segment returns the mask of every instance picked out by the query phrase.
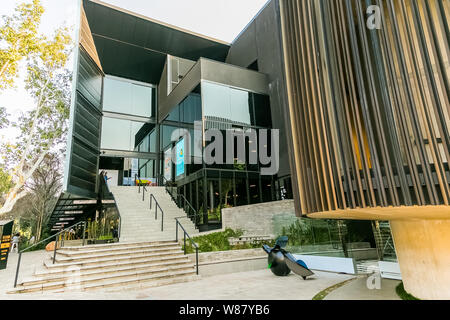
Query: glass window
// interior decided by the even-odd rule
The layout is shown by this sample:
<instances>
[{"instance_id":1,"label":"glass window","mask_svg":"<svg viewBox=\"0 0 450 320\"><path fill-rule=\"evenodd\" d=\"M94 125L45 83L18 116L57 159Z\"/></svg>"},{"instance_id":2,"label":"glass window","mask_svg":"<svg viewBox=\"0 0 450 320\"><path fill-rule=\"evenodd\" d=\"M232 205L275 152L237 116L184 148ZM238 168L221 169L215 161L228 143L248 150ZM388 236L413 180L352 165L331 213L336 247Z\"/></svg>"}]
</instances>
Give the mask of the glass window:
<instances>
[{"instance_id":1,"label":"glass window","mask_svg":"<svg viewBox=\"0 0 450 320\"><path fill-rule=\"evenodd\" d=\"M144 138L144 139L139 146L138 151L141 152L149 152L149 138L148 136Z\"/></svg>"},{"instance_id":2,"label":"glass window","mask_svg":"<svg viewBox=\"0 0 450 320\"><path fill-rule=\"evenodd\" d=\"M254 204L262 202L261 201L260 194L260 190L259 177L256 173L256 175L252 174L249 174L249 186L250 200L250 204Z\"/></svg>"},{"instance_id":3,"label":"glass window","mask_svg":"<svg viewBox=\"0 0 450 320\"><path fill-rule=\"evenodd\" d=\"M245 91L230 88L230 112L231 116L230 120L246 124L251 125L253 121L251 121L251 111L250 113L251 106L249 102L249 93Z\"/></svg>"},{"instance_id":4,"label":"glass window","mask_svg":"<svg viewBox=\"0 0 450 320\"><path fill-rule=\"evenodd\" d=\"M258 126L266 128L271 128L272 126L271 111L270 104L270 100L269 96L262 95L258 94L252 94L255 113L255 125Z\"/></svg>"},{"instance_id":5,"label":"glass window","mask_svg":"<svg viewBox=\"0 0 450 320\"><path fill-rule=\"evenodd\" d=\"M120 80L106 77L104 81L103 110L112 112L147 117L152 117L152 103L155 92L154 88L128 82L125 80Z\"/></svg>"},{"instance_id":6,"label":"glass window","mask_svg":"<svg viewBox=\"0 0 450 320\"><path fill-rule=\"evenodd\" d=\"M193 121L201 121L202 116L201 113L201 98L200 94L192 93L180 104L180 117L181 117L180 121L185 123L189 123L190 124L195 122Z\"/></svg>"},{"instance_id":7,"label":"glass window","mask_svg":"<svg viewBox=\"0 0 450 320\"><path fill-rule=\"evenodd\" d=\"M180 120L180 107L178 104L170 113L166 119L164 119L168 121L179 122Z\"/></svg>"},{"instance_id":8,"label":"glass window","mask_svg":"<svg viewBox=\"0 0 450 320\"><path fill-rule=\"evenodd\" d=\"M272 123L271 119L270 104L270 100L268 96L258 94L250 93L246 91L206 82L202 82L202 91L205 117L220 118L226 121L236 123L266 127L270 127Z\"/></svg>"},{"instance_id":9,"label":"glass window","mask_svg":"<svg viewBox=\"0 0 450 320\"><path fill-rule=\"evenodd\" d=\"M157 135L155 130L154 130L150 133L149 138L149 148L150 152L157 152L156 147L156 139Z\"/></svg>"},{"instance_id":10,"label":"glass window","mask_svg":"<svg viewBox=\"0 0 450 320\"><path fill-rule=\"evenodd\" d=\"M102 126L101 149L107 149L129 151L134 151L136 147L136 135L145 123L118 119L103 117L102 122Z\"/></svg>"},{"instance_id":11,"label":"glass window","mask_svg":"<svg viewBox=\"0 0 450 320\"><path fill-rule=\"evenodd\" d=\"M179 128L172 126L170 126L164 125L160 127L161 133L161 150L165 149L171 144L172 144L171 138L173 131L177 130Z\"/></svg>"},{"instance_id":12,"label":"glass window","mask_svg":"<svg viewBox=\"0 0 450 320\"><path fill-rule=\"evenodd\" d=\"M216 117L228 120L231 120L230 99L229 88L227 87L214 84L206 82L202 83L202 90L204 107L204 111L205 117Z\"/></svg>"}]
</instances>

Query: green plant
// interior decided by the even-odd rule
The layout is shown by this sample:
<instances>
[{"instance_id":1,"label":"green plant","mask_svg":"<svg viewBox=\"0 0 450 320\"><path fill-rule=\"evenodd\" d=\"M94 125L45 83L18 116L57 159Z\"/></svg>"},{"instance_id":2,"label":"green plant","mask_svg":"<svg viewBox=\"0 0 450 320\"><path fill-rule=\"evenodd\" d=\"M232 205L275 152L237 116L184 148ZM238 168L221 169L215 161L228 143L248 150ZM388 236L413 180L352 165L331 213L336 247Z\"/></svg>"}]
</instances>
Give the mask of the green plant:
<instances>
[{"instance_id":1,"label":"green plant","mask_svg":"<svg viewBox=\"0 0 450 320\"><path fill-rule=\"evenodd\" d=\"M408 293L406 291L404 288L404 285L402 281L398 286L397 284L396 291L397 295L403 300L421 300Z\"/></svg>"},{"instance_id":2,"label":"green plant","mask_svg":"<svg viewBox=\"0 0 450 320\"><path fill-rule=\"evenodd\" d=\"M213 252L220 251L239 250L246 249L261 248L263 243L273 246L275 241L259 241L252 243L241 244L235 245L231 245L228 239L231 238L240 238L243 234L243 230L233 230L229 228L222 232L218 232L202 236L193 237L193 241L199 246L199 252ZM195 249L193 245L187 240L186 247L186 253L194 253Z\"/></svg>"},{"instance_id":3,"label":"green plant","mask_svg":"<svg viewBox=\"0 0 450 320\"><path fill-rule=\"evenodd\" d=\"M101 236L97 239L102 241L109 240L113 240L113 239L112 235L105 235Z\"/></svg>"}]
</instances>

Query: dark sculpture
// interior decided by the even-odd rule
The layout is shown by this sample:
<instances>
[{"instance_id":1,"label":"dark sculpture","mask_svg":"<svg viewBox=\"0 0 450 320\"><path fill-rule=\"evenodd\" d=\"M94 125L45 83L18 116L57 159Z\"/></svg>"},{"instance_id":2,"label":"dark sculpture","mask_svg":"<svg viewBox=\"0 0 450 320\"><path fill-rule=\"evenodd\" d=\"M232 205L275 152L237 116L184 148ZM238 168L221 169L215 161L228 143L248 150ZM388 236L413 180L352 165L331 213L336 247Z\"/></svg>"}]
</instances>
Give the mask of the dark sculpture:
<instances>
[{"instance_id":1,"label":"dark sculpture","mask_svg":"<svg viewBox=\"0 0 450 320\"><path fill-rule=\"evenodd\" d=\"M288 241L288 237L284 236L277 239L274 249L266 245L263 245L263 249L268 253L268 262L270 270L277 276L285 276L289 275L291 271L300 276L305 280L308 276L315 275L307 266L302 260L298 260L290 253L284 250L286 246Z\"/></svg>"}]
</instances>

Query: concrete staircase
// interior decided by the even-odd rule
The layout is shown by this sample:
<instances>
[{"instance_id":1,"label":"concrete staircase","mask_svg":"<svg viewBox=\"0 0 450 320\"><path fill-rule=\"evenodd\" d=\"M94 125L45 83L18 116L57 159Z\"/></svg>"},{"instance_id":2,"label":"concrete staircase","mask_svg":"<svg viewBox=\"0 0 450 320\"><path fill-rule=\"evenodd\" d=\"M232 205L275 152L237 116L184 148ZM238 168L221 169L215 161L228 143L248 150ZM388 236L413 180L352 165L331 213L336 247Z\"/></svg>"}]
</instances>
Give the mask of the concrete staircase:
<instances>
[{"instance_id":1,"label":"concrete staircase","mask_svg":"<svg viewBox=\"0 0 450 320\"><path fill-rule=\"evenodd\" d=\"M123 243L96 245L62 248L57 251L56 262L52 265L52 253L44 262L42 266L36 270L32 277L24 279L18 284L17 288L9 293L55 292L99 290L115 292L130 289L146 288L190 281L197 279L195 265L183 252L179 244L172 241L158 241L154 242Z\"/></svg>"},{"instance_id":2,"label":"concrete staircase","mask_svg":"<svg viewBox=\"0 0 450 320\"><path fill-rule=\"evenodd\" d=\"M179 243L175 243L176 235L176 225L175 218L180 218L179 221L191 236L196 236L199 232L183 210L179 209L166 192L164 187L147 187L144 202L142 198L142 188L140 195L137 187L110 187L121 215L121 226L120 243L111 244L65 247L57 250L56 263L52 264L52 253L30 278L22 279L17 288L9 293L56 292L97 290L118 291L159 286L194 280L198 278L194 263L185 256ZM164 231L161 231L162 214L158 208L158 219L155 219L155 201L150 211L150 194L153 194L164 212ZM183 233L179 227L179 240L183 239Z\"/></svg>"},{"instance_id":3,"label":"concrete staircase","mask_svg":"<svg viewBox=\"0 0 450 320\"><path fill-rule=\"evenodd\" d=\"M175 240L176 234L175 228L176 226L175 218L182 217L179 220L190 236L194 236L199 233L195 226L183 210L178 208L166 191L164 187L146 187L147 191L145 195L144 201L142 201L142 188L140 193L138 193L138 187L132 187L125 186L121 187L109 187L114 196L121 216L121 227L120 242L158 241L161 240ZM161 213L158 209L158 219L155 220L155 203L150 211L150 194L153 194L164 212L164 231L161 231ZM180 228L178 234L182 237Z\"/></svg>"}]
</instances>

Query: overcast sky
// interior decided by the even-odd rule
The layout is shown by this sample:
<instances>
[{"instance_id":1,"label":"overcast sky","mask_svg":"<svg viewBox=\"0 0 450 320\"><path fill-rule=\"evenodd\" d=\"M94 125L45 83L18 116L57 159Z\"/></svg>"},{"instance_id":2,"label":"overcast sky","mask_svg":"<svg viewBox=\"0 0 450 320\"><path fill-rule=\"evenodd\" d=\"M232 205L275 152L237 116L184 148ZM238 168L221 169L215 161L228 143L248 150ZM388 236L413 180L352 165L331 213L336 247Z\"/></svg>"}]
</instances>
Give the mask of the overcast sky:
<instances>
[{"instance_id":1,"label":"overcast sky","mask_svg":"<svg viewBox=\"0 0 450 320\"><path fill-rule=\"evenodd\" d=\"M264 5L268 0L106 0L105 2L173 25L228 42L232 42ZM41 26L41 31L46 34L50 34L57 28L64 25L72 27L76 25L76 14L79 0L41 0L45 10ZM23 88L23 75L16 82L16 88L9 90L0 93L0 106L7 107L9 113L17 116L22 110L28 110L33 107L33 103ZM13 0L1 0L0 16L12 14L16 5L23 1ZM12 139L17 132L11 129L0 130L0 139Z\"/></svg>"}]
</instances>

